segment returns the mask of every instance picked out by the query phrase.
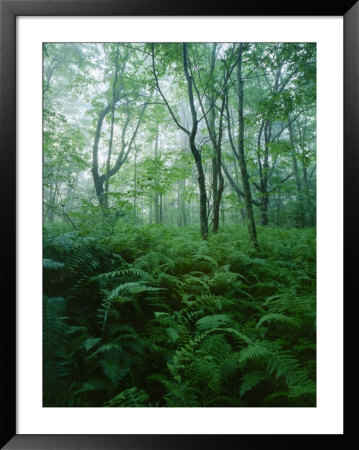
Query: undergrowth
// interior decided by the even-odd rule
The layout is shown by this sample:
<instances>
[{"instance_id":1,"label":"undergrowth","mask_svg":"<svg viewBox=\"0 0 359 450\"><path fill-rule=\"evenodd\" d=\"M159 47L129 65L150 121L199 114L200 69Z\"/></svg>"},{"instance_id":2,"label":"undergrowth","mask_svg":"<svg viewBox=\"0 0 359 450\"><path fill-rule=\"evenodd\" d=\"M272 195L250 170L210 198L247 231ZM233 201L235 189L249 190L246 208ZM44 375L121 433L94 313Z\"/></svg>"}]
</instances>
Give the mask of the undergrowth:
<instances>
[{"instance_id":1,"label":"undergrowth","mask_svg":"<svg viewBox=\"0 0 359 450\"><path fill-rule=\"evenodd\" d=\"M259 229L260 251L255 250L247 243L246 230L240 226L227 228L203 242L194 230L167 228L163 226L135 227L118 223L101 229L70 231L56 225L44 229L43 376L43 406L116 407L240 407L266 406L295 407L316 405L316 296L315 229Z\"/></svg>"}]
</instances>

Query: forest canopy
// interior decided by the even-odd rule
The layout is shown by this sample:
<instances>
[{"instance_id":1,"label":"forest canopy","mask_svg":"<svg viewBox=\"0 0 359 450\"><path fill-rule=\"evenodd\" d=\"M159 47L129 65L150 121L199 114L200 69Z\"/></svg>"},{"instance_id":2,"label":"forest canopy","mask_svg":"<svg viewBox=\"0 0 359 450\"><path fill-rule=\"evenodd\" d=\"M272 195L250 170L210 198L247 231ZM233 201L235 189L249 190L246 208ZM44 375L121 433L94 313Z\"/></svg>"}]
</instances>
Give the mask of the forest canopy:
<instances>
[{"instance_id":1,"label":"forest canopy","mask_svg":"<svg viewBox=\"0 0 359 450\"><path fill-rule=\"evenodd\" d=\"M316 166L316 45L312 43L47 43L43 45L43 218L44 240L44 406L315 406Z\"/></svg>"}]
</instances>

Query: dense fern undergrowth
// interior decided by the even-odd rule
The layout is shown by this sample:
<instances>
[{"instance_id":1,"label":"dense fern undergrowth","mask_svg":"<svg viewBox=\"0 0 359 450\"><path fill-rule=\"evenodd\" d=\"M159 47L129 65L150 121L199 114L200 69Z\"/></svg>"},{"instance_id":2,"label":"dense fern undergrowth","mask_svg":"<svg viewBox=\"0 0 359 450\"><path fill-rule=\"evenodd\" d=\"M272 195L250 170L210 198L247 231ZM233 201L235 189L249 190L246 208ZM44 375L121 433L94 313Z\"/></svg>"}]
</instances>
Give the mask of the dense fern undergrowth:
<instances>
[{"instance_id":1,"label":"dense fern undergrowth","mask_svg":"<svg viewBox=\"0 0 359 450\"><path fill-rule=\"evenodd\" d=\"M247 230L241 226L229 226L206 241L200 239L197 230L168 228L162 225L135 228L125 224L110 224L74 231L61 224L45 226L44 237L43 368L43 405L51 407L306 407L316 405L316 296L315 229L278 229L263 227L258 230L260 250L253 249L247 241Z\"/></svg>"}]
</instances>

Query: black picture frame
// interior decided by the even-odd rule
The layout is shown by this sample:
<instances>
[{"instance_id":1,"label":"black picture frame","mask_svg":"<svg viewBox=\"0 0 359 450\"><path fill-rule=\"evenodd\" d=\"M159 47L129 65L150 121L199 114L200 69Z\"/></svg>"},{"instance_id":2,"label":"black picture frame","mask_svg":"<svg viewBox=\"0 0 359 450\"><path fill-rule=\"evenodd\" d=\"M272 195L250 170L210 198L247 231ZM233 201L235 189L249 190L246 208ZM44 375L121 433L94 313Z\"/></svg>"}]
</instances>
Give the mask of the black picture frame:
<instances>
[{"instance_id":1,"label":"black picture frame","mask_svg":"<svg viewBox=\"0 0 359 450\"><path fill-rule=\"evenodd\" d=\"M359 167L359 154L357 147L359 134L359 2L348 0L332 3L322 1L304 0L300 2L291 2L280 0L243 0L235 3L225 0L218 2L207 0L207 2L183 0L0 0L0 69L1 73L0 100L0 188L2 203L2 220L1 253L4 264L2 271L1 358L1 405L2 411L0 448L13 449L166 449L226 448L235 447L252 448L263 444L267 448L287 448L288 443L312 449L326 439L326 448L347 448L356 420L355 414L345 414L344 435L229 435L16 435L16 224L16 17L21 16L249 16L344 16L344 22L344 221L344 231L347 238L344 242L345 267L344 278L346 293L351 292L350 285L356 277L357 263L353 263L357 249L358 221L356 217L355 190ZM354 399L349 386L356 373L355 360L356 353L352 346L354 340L355 300L355 296L345 302L345 390L344 400L346 413Z\"/></svg>"}]
</instances>

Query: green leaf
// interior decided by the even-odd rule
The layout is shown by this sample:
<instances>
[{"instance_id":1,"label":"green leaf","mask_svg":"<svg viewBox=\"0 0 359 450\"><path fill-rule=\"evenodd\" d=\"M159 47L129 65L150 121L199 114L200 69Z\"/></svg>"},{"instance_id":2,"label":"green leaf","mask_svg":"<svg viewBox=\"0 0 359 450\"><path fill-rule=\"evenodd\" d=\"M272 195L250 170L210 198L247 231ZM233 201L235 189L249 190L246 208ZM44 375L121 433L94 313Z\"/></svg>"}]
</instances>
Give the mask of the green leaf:
<instances>
[{"instance_id":1,"label":"green leaf","mask_svg":"<svg viewBox=\"0 0 359 450\"><path fill-rule=\"evenodd\" d=\"M83 346L86 350L87 351L91 350L94 346L95 346L103 339L99 338L88 338L83 344Z\"/></svg>"}]
</instances>

